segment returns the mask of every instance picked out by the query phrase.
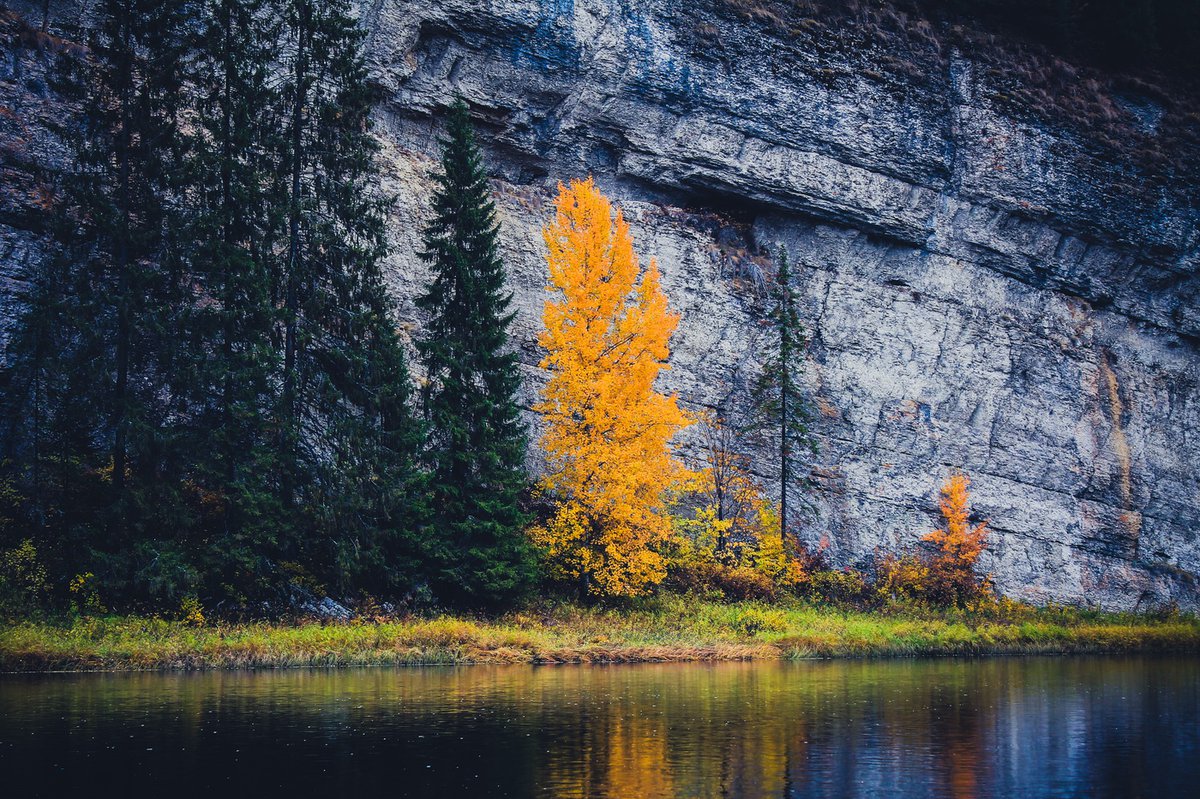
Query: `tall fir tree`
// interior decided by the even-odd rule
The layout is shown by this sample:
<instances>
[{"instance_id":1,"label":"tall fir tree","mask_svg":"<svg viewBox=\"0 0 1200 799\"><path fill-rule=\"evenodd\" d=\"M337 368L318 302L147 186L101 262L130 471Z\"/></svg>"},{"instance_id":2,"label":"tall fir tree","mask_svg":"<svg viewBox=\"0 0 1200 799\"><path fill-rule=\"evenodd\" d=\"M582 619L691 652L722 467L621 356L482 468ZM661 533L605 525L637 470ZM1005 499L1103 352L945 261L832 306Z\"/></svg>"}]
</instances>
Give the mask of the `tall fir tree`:
<instances>
[{"instance_id":1,"label":"tall fir tree","mask_svg":"<svg viewBox=\"0 0 1200 799\"><path fill-rule=\"evenodd\" d=\"M197 452L186 487L198 507L206 547L196 555L212 596L276 596L299 571L343 592L356 590L393 591L407 586L414 570L408 552L420 502L413 502L420 431L410 412L408 372L379 268L386 246L373 137L368 129L371 100L361 53L362 36L345 2L201 0L193 9L188 67L195 123L183 138L186 154L181 199L186 205L181 248L193 289L179 334L191 356L183 379L188 409L183 433Z\"/></svg>"},{"instance_id":2,"label":"tall fir tree","mask_svg":"<svg viewBox=\"0 0 1200 799\"><path fill-rule=\"evenodd\" d=\"M180 1L106 0L97 6L87 57L67 83L80 92L83 112L71 138L76 162L64 178L55 220L62 251L33 281L35 287L18 349L5 375L5 399L12 408L27 404L33 423L9 436L8 445L25 467L17 480L28 498L25 528L41 539L43 555L61 571L93 572L100 583L142 598L167 595L183 588L196 577L183 563L175 533L185 515L179 489L180 453L173 435L172 378L178 366L178 345L169 334L176 324L183 282L173 248L178 212L171 200L178 170L178 127L181 116L184 9Z\"/></svg>"},{"instance_id":3,"label":"tall fir tree","mask_svg":"<svg viewBox=\"0 0 1200 799\"><path fill-rule=\"evenodd\" d=\"M433 218L424 229L422 258L432 268L432 282L415 303L429 318L418 346L428 377L422 397L430 435L426 456L431 472L434 514L432 543L438 593L453 600L474 604L492 604L519 596L533 582L533 557L523 529L529 521L521 506L521 493L528 482L523 467L527 438L516 397L521 381L516 353L509 348L508 329L515 315L498 244L499 226L489 191L488 180L465 101L458 97L450 109L433 199Z\"/></svg>"},{"instance_id":4,"label":"tall fir tree","mask_svg":"<svg viewBox=\"0 0 1200 799\"><path fill-rule=\"evenodd\" d=\"M194 455L189 484L206 546L198 553L211 597L224 585L244 596L271 579L285 523L273 482L278 465L275 441L270 437L273 383L279 360L270 340L276 315L270 292L271 256L266 244L281 215L269 196L278 138L275 118L262 112L274 99L270 71L280 22L270 3L260 0L202 0L194 4L187 77L194 93L195 123L184 137L186 166L180 200L186 213L180 241L193 288L178 335L191 357L182 383L189 412L184 432Z\"/></svg>"},{"instance_id":5,"label":"tall fir tree","mask_svg":"<svg viewBox=\"0 0 1200 799\"><path fill-rule=\"evenodd\" d=\"M93 572L109 603L171 607L190 594L207 602L280 597L299 571L341 592L403 593L421 577L416 539L424 508L419 455L422 428L414 414L406 359L379 267L387 244L361 35L345 0L104 0L81 81L83 118L76 161L61 202L62 256L34 276L29 313L0 385L8 417L3 485L16 485L20 499L3 536L31 536L61 585L74 574Z\"/></svg>"},{"instance_id":6,"label":"tall fir tree","mask_svg":"<svg viewBox=\"0 0 1200 799\"><path fill-rule=\"evenodd\" d=\"M296 560L344 590L356 585L394 592L412 583L417 534L423 515L423 489L415 460L422 430L411 412L408 368L379 265L388 251L384 219L387 203L378 183L377 144L370 127L374 95L368 84L361 32L347 0L284 0L280 57L282 78L277 100L283 135L279 138L276 196L284 212L273 240L279 254L271 292L282 312L276 338L281 351L278 406L280 496L284 506L307 524L288 542Z\"/></svg>"},{"instance_id":7,"label":"tall fir tree","mask_svg":"<svg viewBox=\"0 0 1200 799\"><path fill-rule=\"evenodd\" d=\"M749 425L753 432L763 436L774 443L779 477L780 517L780 537L787 543L789 525L795 513L796 488L805 481L797 477L797 461L803 451L811 451L816 445L810 433L808 407L800 380L802 366L800 362L807 344L807 339L797 311L795 291L792 286L788 251L782 245L778 251L776 280L773 293L772 332L763 369L752 391L753 409Z\"/></svg>"}]
</instances>

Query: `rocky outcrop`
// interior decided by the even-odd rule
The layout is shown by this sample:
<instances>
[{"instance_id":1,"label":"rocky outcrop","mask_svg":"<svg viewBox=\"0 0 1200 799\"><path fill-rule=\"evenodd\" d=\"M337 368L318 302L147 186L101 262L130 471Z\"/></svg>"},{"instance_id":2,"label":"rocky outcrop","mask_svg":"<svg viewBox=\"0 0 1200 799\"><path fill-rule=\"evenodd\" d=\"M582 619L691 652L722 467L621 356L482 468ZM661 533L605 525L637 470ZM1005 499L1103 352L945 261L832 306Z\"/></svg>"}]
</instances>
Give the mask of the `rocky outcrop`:
<instances>
[{"instance_id":1,"label":"rocky outcrop","mask_svg":"<svg viewBox=\"0 0 1200 799\"><path fill-rule=\"evenodd\" d=\"M542 380L536 343L545 281L540 234L557 181L589 174L627 211L642 256L657 258L671 303L682 315L665 384L694 409L733 401L757 371L764 324L761 286L773 271L769 251L787 244L811 340L807 370L820 449L811 464L812 504L802 534L841 563L912 544L936 522L936 490L949 469L961 467L974 479L974 507L994 530L985 565L1002 590L1017 597L1133 608L1168 602L1200 607L1200 256L1196 146L1183 108L1161 97L1117 92L1065 67L1077 108L1104 114L1102 126L1053 105L1028 105L1027 81L964 33L898 17L832 21L799 1L787 15L751 0L438 0L376 0L362 4L374 77L385 99L377 110L389 188L398 196L389 277L408 327L421 325L411 301L426 277L416 255L443 111L455 92L472 105L492 169L518 315L514 328L531 401Z\"/></svg>"},{"instance_id":2,"label":"rocky outcrop","mask_svg":"<svg viewBox=\"0 0 1200 799\"><path fill-rule=\"evenodd\" d=\"M55 174L69 156L59 133L63 120L73 117L73 112L51 87L57 61L84 52L78 44L30 22L29 17L0 6L0 361L4 356L14 324L19 316L27 278L47 254L48 216L46 212L52 200Z\"/></svg>"},{"instance_id":3,"label":"rocky outcrop","mask_svg":"<svg viewBox=\"0 0 1200 799\"><path fill-rule=\"evenodd\" d=\"M1124 607L1171 599L1194 606L1200 559L1200 304L1194 183L1157 174L1063 126L1032 120L1006 110L979 62L952 45L907 46L898 56L920 65L916 75L896 69L896 51L855 50L838 31L815 23L781 34L773 20L744 20L731 4L557 0L518 2L461 0L431 4L378 2L365 10L376 77L388 97L379 114L400 202L394 277L399 296L410 297L424 277L412 254L441 110L455 91L471 102L488 144L520 313L517 328L533 392L539 381L535 340L545 279L538 234L555 181L591 173L631 214L640 251L659 260L670 301L683 315L666 384L692 406L713 406L755 374L762 318L755 283L771 267L764 251L782 242L793 252L812 342L809 371L821 446L813 467L814 503L804 534L846 563L879 547L908 546L934 522L936 488L949 468L963 466L974 478L975 506L996 531L986 565L1004 591L1037 600L1079 600Z\"/></svg>"}]
</instances>

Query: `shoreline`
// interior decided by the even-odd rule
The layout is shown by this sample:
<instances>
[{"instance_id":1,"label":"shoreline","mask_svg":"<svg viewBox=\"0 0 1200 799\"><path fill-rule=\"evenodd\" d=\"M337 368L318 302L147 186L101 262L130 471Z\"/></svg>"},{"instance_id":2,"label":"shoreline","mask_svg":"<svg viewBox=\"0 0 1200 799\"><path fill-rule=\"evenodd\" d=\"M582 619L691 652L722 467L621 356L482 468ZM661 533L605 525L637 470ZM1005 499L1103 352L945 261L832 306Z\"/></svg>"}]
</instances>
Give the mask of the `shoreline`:
<instances>
[{"instance_id":1,"label":"shoreline","mask_svg":"<svg viewBox=\"0 0 1200 799\"><path fill-rule=\"evenodd\" d=\"M13 668L0 656L0 678L46 675L192 674L247 671L257 672L303 670L457 668L462 667L526 666L549 668L563 666L694 665L700 664L859 661L974 659L1037 657L1055 658L1090 657L1152 656L1177 657L1200 656L1200 645L1175 648L1132 648L1024 649L972 651L938 651L903 653L800 655L782 652L764 655L732 656L710 656L688 654L657 656L642 656L638 653L606 659L579 658L512 660L390 660L343 662L238 663L194 664L177 663L141 666L127 665L110 665L92 668L82 664L45 668Z\"/></svg>"},{"instance_id":2,"label":"shoreline","mask_svg":"<svg viewBox=\"0 0 1200 799\"><path fill-rule=\"evenodd\" d=\"M56 621L22 621L0 626L0 672L12 674L388 666L663 663L773 660L1097 654L1200 653L1200 619L1186 615L1159 617L1057 608L1007 607L1002 615L919 609L861 611L802 604L780 606L749 602L728 604L672 596L631 608L587 608L564 603L531 608L491 618L453 616L342 623L314 622L249 622L196 626L154 617L108 616Z\"/></svg>"}]
</instances>

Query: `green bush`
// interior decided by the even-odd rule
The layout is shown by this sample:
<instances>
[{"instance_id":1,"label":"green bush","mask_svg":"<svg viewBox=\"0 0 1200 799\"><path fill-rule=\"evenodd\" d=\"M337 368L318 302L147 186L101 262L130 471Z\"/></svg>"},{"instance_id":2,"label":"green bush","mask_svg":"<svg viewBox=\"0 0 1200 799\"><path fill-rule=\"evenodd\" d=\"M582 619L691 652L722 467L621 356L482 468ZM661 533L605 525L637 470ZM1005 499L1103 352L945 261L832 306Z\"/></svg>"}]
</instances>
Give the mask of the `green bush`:
<instances>
[{"instance_id":1,"label":"green bush","mask_svg":"<svg viewBox=\"0 0 1200 799\"><path fill-rule=\"evenodd\" d=\"M810 597L814 599L835 604L852 605L861 605L869 599L871 592L871 587L863 573L854 569L847 568L839 570L820 570L811 572L805 588Z\"/></svg>"},{"instance_id":2,"label":"green bush","mask_svg":"<svg viewBox=\"0 0 1200 799\"><path fill-rule=\"evenodd\" d=\"M25 539L15 547L0 551L0 616L10 617L31 615L40 609L45 596L47 581L46 571L39 558L36 548L30 539Z\"/></svg>"}]
</instances>

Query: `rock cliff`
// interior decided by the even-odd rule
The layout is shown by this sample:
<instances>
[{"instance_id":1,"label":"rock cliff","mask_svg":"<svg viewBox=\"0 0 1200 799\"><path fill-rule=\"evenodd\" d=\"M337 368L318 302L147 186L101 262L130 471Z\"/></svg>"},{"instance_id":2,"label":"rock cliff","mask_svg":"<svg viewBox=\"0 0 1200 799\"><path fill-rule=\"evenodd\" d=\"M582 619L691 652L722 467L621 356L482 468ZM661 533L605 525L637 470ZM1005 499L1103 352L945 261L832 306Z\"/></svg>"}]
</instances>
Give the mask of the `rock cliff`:
<instances>
[{"instance_id":1,"label":"rock cliff","mask_svg":"<svg viewBox=\"0 0 1200 799\"><path fill-rule=\"evenodd\" d=\"M802 535L844 564L875 549L909 547L936 522L936 490L951 467L971 475L977 516L990 518L993 538L983 566L1014 597L1134 608L1170 601L1200 608L1200 184L1194 171L1200 120L1175 100L1136 82L1111 81L1037 52L885 10L831 15L815 2L616 0L375 0L361 4L374 77L385 98L378 110L388 187L398 196L389 277L408 327L421 325L411 300L426 277L416 255L443 111L456 91L472 106L493 174L518 316L514 328L531 401L542 380L536 343L545 281L540 235L557 181L590 174L627 211L641 255L658 259L669 300L682 315L665 384L694 409L736 401L757 371L765 321L761 291L777 244L789 247L811 342L807 371L819 448L811 463L812 503ZM13 277L32 236L7 214L3 271ZM19 80L14 67L2 76L10 96Z\"/></svg>"}]
</instances>

